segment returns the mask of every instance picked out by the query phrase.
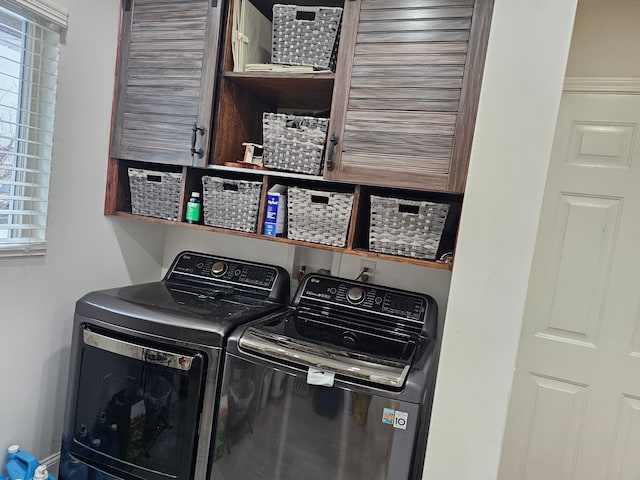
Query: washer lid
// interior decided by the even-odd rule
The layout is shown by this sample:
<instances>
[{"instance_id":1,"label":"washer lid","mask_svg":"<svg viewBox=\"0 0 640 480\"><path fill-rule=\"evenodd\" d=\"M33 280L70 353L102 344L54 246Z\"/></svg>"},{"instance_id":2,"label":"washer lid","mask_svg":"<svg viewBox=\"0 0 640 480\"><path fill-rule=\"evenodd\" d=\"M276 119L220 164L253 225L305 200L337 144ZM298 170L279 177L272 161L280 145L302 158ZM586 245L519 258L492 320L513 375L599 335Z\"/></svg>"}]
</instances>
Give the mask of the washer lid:
<instances>
[{"instance_id":1,"label":"washer lid","mask_svg":"<svg viewBox=\"0 0 640 480\"><path fill-rule=\"evenodd\" d=\"M326 371L390 388L399 389L403 387L410 368L410 362L395 361L361 354L352 351L332 347L285 336L263 330L259 328L248 327L239 339L239 345L242 349L301 366Z\"/></svg>"},{"instance_id":2,"label":"washer lid","mask_svg":"<svg viewBox=\"0 0 640 480\"><path fill-rule=\"evenodd\" d=\"M250 318L255 318L255 314L263 311L265 304L272 304L263 298L257 298L246 292L239 292L230 287L199 288L166 282L158 282L120 288L116 292L116 296L120 299L149 308L176 313L181 315L211 320L216 320L248 316Z\"/></svg>"}]
</instances>

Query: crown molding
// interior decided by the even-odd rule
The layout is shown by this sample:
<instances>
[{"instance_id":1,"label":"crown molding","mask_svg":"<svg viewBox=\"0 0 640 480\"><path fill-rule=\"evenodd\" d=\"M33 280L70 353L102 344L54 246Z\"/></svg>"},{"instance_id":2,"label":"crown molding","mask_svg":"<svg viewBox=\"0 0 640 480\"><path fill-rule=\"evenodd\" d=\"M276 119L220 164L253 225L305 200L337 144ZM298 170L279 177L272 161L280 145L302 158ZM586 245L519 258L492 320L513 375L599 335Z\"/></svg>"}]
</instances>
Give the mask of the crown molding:
<instances>
[{"instance_id":1,"label":"crown molding","mask_svg":"<svg viewBox=\"0 0 640 480\"><path fill-rule=\"evenodd\" d=\"M621 94L640 94L640 77L566 77L564 84L563 93L598 93Z\"/></svg>"}]
</instances>

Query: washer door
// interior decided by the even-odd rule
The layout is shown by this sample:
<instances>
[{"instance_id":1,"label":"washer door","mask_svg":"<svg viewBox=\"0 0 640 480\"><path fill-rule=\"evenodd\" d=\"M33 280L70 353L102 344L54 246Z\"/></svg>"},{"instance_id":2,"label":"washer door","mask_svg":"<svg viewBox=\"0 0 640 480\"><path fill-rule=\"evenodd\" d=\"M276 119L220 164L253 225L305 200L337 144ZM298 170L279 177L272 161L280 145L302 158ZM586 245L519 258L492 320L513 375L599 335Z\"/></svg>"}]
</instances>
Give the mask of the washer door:
<instances>
[{"instance_id":1,"label":"washer door","mask_svg":"<svg viewBox=\"0 0 640 480\"><path fill-rule=\"evenodd\" d=\"M188 479L192 474L199 415L204 382L205 356L199 352L187 351L166 346L148 344L139 340L82 325L80 335L77 378L68 429L70 453L91 465L117 474L125 472L151 480L160 479Z\"/></svg>"},{"instance_id":2,"label":"washer door","mask_svg":"<svg viewBox=\"0 0 640 480\"><path fill-rule=\"evenodd\" d=\"M228 353L225 357L225 365L214 449L213 480L324 480L331 479L354 480L409 480L412 469L412 461L420 417L420 406L386 397L383 389L337 383L332 387L307 384L307 370L245 360Z\"/></svg>"}]
</instances>

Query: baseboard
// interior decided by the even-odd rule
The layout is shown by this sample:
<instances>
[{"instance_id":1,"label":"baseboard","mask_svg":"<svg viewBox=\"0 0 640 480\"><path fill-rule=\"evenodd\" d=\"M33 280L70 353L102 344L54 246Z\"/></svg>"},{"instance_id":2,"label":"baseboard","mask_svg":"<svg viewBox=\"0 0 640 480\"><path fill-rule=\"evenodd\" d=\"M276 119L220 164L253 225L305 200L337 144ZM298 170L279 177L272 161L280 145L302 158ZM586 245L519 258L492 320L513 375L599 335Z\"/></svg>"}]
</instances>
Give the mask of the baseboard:
<instances>
[{"instance_id":1,"label":"baseboard","mask_svg":"<svg viewBox=\"0 0 640 480\"><path fill-rule=\"evenodd\" d=\"M47 471L53 474L57 479L60 459L60 453L56 453L40 460L40 464L46 465Z\"/></svg>"}]
</instances>

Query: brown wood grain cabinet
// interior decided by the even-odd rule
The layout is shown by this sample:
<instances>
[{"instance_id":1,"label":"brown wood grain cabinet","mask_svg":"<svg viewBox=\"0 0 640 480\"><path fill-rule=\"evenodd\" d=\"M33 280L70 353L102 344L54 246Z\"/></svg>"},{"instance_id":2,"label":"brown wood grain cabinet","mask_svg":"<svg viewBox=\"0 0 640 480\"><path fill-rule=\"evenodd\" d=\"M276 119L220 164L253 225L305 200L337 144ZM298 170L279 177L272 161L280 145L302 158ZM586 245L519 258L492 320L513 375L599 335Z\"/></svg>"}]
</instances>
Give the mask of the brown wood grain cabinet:
<instances>
[{"instance_id":1,"label":"brown wood grain cabinet","mask_svg":"<svg viewBox=\"0 0 640 480\"><path fill-rule=\"evenodd\" d=\"M448 203L452 206L447 245L453 248L464 190L485 57L493 0L300 0L296 1L250 0L266 16L271 19L273 3L343 7L343 17L335 72L306 74L234 71L232 50L233 2L228 0L125 0L105 209L106 214L148 219L131 214L127 167L183 172L180 215L184 222L184 207L192 190L200 190L203 174L263 181L262 203L266 203L266 190L275 183L324 190L350 190L355 196L346 247L338 248L260 235L266 206L262 204L256 234L183 223L186 227L265 239L440 268L452 268L447 264L368 252L370 195L385 195ZM262 112L302 112L327 110L330 119L323 174L317 177L279 172L260 172L225 167L226 162L237 162L243 158L243 142L262 143ZM191 145L194 124L197 128L195 148Z\"/></svg>"},{"instance_id":2,"label":"brown wood grain cabinet","mask_svg":"<svg viewBox=\"0 0 640 480\"><path fill-rule=\"evenodd\" d=\"M233 2L229 2L225 23L220 63L220 84L218 100L215 106L214 135L214 147L209 162L213 165L223 165L228 162L237 162L242 160L244 152L243 142L263 143L262 118L263 112L289 112L304 113L326 111L328 117L331 106L335 80L335 73L234 72L232 48L233 22ZM274 3L312 6L343 7L345 0L297 0L293 1L255 0L251 2L271 21ZM343 17L343 24L349 21Z\"/></svg>"},{"instance_id":3,"label":"brown wood grain cabinet","mask_svg":"<svg viewBox=\"0 0 640 480\"><path fill-rule=\"evenodd\" d=\"M350 0L345 3L345 15L336 75L329 132L335 140L333 149L328 149L325 164L325 177L333 180L425 190L463 192L476 114L493 1L486 0Z\"/></svg>"},{"instance_id":4,"label":"brown wood grain cabinet","mask_svg":"<svg viewBox=\"0 0 640 480\"><path fill-rule=\"evenodd\" d=\"M222 8L215 5L219 2L208 0L124 0L112 131L111 156L115 158L176 165L205 166L209 157L212 117L212 106L214 97Z\"/></svg>"}]
</instances>

